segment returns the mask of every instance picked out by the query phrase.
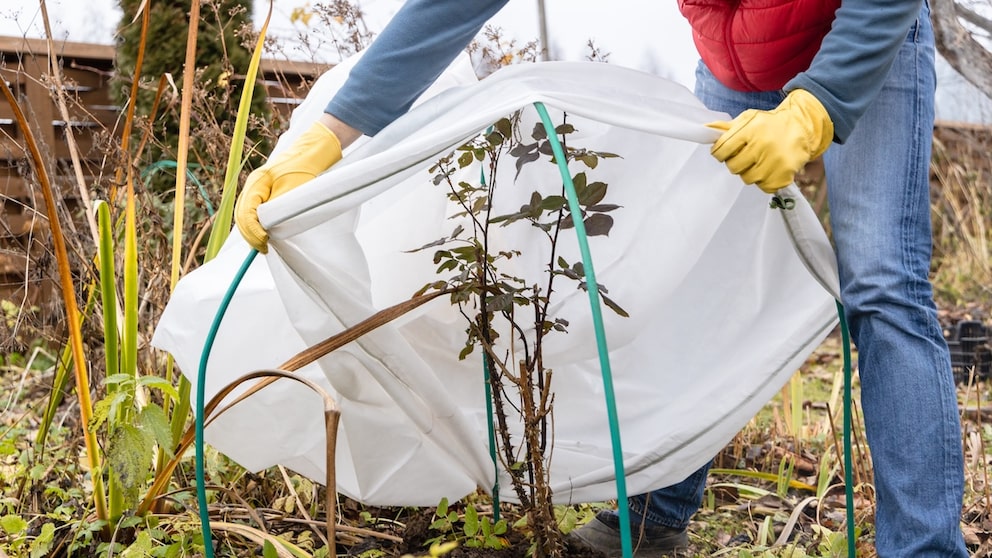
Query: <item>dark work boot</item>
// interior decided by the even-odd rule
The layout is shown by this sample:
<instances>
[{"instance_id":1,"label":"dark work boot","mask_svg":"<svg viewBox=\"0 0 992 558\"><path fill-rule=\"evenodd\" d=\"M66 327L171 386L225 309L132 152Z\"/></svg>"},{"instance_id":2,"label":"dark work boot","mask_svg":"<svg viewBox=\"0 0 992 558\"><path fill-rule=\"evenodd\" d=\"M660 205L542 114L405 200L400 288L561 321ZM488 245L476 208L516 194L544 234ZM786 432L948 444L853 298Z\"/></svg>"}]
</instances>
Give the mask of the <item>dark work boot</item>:
<instances>
[{"instance_id":1,"label":"dark work boot","mask_svg":"<svg viewBox=\"0 0 992 558\"><path fill-rule=\"evenodd\" d=\"M631 525L632 558L657 558L666 557L673 558L687 556L688 538L686 530L680 530L672 528ZM617 515L601 510L593 520L569 533L565 538L569 543L601 552L608 558L622 558L621 535Z\"/></svg>"}]
</instances>

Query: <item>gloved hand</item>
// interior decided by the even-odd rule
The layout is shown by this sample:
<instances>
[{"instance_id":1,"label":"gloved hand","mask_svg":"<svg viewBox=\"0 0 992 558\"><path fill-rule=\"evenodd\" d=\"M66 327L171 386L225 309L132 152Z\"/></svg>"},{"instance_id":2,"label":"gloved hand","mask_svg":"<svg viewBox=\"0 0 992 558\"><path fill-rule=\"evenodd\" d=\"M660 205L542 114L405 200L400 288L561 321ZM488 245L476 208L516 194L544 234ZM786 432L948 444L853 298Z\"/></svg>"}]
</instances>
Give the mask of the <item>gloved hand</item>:
<instances>
[{"instance_id":1,"label":"gloved hand","mask_svg":"<svg viewBox=\"0 0 992 558\"><path fill-rule=\"evenodd\" d=\"M790 92L778 107L770 111L746 110L730 122L715 122L708 125L724 132L711 148L712 156L725 163L731 172L741 176L745 183L754 184L767 193L773 193L793 182L796 174L810 161L826 151L833 139L833 124L826 110L817 98L805 90L797 89Z\"/></svg>"},{"instance_id":2,"label":"gloved hand","mask_svg":"<svg viewBox=\"0 0 992 558\"><path fill-rule=\"evenodd\" d=\"M251 246L263 254L267 252L268 233L260 226L257 211L259 205L287 192L312 179L340 160L342 155L341 145L335 134L323 124L316 122L284 151L268 161L250 174L242 191L235 204L234 216L238 229Z\"/></svg>"}]
</instances>

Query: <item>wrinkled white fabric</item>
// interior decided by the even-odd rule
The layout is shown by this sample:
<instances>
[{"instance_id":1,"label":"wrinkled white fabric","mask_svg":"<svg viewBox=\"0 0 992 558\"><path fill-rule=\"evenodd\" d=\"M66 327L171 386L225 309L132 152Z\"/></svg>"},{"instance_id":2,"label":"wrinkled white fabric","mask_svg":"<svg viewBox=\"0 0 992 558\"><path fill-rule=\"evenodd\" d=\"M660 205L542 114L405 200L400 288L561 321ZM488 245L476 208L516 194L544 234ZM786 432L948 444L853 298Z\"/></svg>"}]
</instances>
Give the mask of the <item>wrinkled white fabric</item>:
<instances>
[{"instance_id":1,"label":"wrinkled white fabric","mask_svg":"<svg viewBox=\"0 0 992 558\"><path fill-rule=\"evenodd\" d=\"M375 137L348 152L343 161L319 178L260 207L259 215L271 238L269 255L258 257L234 296L210 356L205 388L207 397L248 371L275 367L298 352L410 296L426 284L448 277L436 275L432 250L410 251L450 234L459 221L448 218L457 211L427 170L440 158L499 119L521 109L524 138L538 121L533 102L544 102L556 125L567 119L578 131L568 136L568 145L619 154L590 170L575 162L570 169L610 185L604 203L618 204L610 234L589 239L597 279L630 317L603 310L629 495L676 483L711 458L782 386L835 325L836 272L831 247L811 210L794 185L781 192L796 203L788 210L770 208L768 195L744 185L708 154L717 133L704 124L726 116L706 110L684 87L651 75L598 63L546 63L509 67L475 83L464 57L424 96L430 98ZM362 501L380 505L435 505L443 497L456 500L479 487L492 488L495 472L489 455L483 371L478 350L459 362L467 323L444 296L359 339L299 372L326 388L342 409L336 464L338 491ZM616 497L612 448L602 377L588 295L565 278L557 278L549 315L568 320L568 332L548 335L543 350L554 393L550 474L556 501L598 501ZM252 471L280 464L323 482L326 447L319 398L295 382L280 381L233 408L205 430L208 442ZM194 382L206 334L220 301L249 250L235 232L218 257L181 280L157 328L153 343L172 353L183 372ZM524 166L518 177L511 157L503 157L495 178L494 215L518 210L536 189L546 196L561 193L561 176L547 158ZM490 251L520 249L521 256L499 263L501 272L544 285L551 252L544 234L524 223L491 229ZM315 119L348 72L347 62L322 77L297 111L277 150ZM570 263L581 261L573 229L560 233L556 253ZM514 500L507 474L500 468L501 498ZM458 180L479 181L479 164L459 172ZM508 349L512 333L499 323L501 348ZM510 427L519 435L519 417L513 415Z\"/></svg>"}]
</instances>

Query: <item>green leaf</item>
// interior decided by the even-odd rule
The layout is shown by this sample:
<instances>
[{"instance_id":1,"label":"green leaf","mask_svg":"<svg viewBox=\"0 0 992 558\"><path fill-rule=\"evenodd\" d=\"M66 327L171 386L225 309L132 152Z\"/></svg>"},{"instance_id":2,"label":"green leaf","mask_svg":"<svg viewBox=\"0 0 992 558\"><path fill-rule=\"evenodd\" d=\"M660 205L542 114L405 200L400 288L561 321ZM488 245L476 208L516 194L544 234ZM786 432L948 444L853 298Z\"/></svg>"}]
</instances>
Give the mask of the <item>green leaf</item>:
<instances>
[{"instance_id":1,"label":"green leaf","mask_svg":"<svg viewBox=\"0 0 992 558\"><path fill-rule=\"evenodd\" d=\"M543 199L540 204L542 209L548 211L554 211L566 207L567 201L564 196L554 195Z\"/></svg>"},{"instance_id":2,"label":"green leaf","mask_svg":"<svg viewBox=\"0 0 992 558\"><path fill-rule=\"evenodd\" d=\"M405 253L413 253L433 247L442 245L446 243L448 239L444 238L436 240L417 248L405 251Z\"/></svg>"},{"instance_id":3,"label":"green leaf","mask_svg":"<svg viewBox=\"0 0 992 558\"><path fill-rule=\"evenodd\" d=\"M151 435L144 433L136 425L124 424L115 428L109 439L107 446L107 459L111 473L120 484L124 501L128 506L137 500L139 487L144 486L147 477L151 471L150 466L153 453L154 440Z\"/></svg>"},{"instance_id":4,"label":"green leaf","mask_svg":"<svg viewBox=\"0 0 992 558\"><path fill-rule=\"evenodd\" d=\"M542 200L542 195L538 192L534 191L531 195L528 206L527 207L531 208L531 212L536 207L540 207Z\"/></svg>"},{"instance_id":5,"label":"green leaf","mask_svg":"<svg viewBox=\"0 0 992 558\"><path fill-rule=\"evenodd\" d=\"M140 517L131 515L133 516L126 517L119 521L118 526L121 529L131 529L135 528L139 526L143 523L143 519Z\"/></svg>"},{"instance_id":6,"label":"green leaf","mask_svg":"<svg viewBox=\"0 0 992 558\"><path fill-rule=\"evenodd\" d=\"M263 558L278 558L279 556L277 550L273 544L270 540L265 540L263 547Z\"/></svg>"},{"instance_id":7,"label":"green leaf","mask_svg":"<svg viewBox=\"0 0 992 558\"><path fill-rule=\"evenodd\" d=\"M547 138L546 130L542 123L538 122L539 123L535 123L534 128L531 135L532 138L539 141Z\"/></svg>"},{"instance_id":8,"label":"green leaf","mask_svg":"<svg viewBox=\"0 0 992 558\"><path fill-rule=\"evenodd\" d=\"M505 534L508 530L508 524L505 519L501 519L497 521L493 527L493 533L496 535L501 535Z\"/></svg>"},{"instance_id":9,"label":"green leaf","mask_svg":"<svg viewBox=\"0 0 992 558\"><path fill-rule=\"evenodd\" d=\"M28 523L18 515L9 514L2 517L0 517L0 527L7 533L11 535L16 535L25 531L28 527Z\"/></svg>"},{"instance_id":10,"label":"green leaf","mask_svg":"<svg viewBox=\"0 0 992 558\"><path fill-rule=\"evenodd\" d=\"M121 558L144 558L152 555L153 543L151 535L148 531L143 530L138 532L135 542L121 553Z\"/></svg>"},{"instance_id":11,"label":"green leaf","mask_svg":"<svg viewBox=\"0 0 992 558\"><path fill-rule=\"evenodd\" d=\"M560 517L558 521L560 531L564 534L567 534L577 527L578 515L577 511L571 507L566 507Z\"/></svg>"},{"instance_id":12,"label":"green leaf","mask_svg":"<svg viewBox=\"0 0 992 558\"><path fill-rule=\"evenodd\" d=\"M414 298L422 295L428 290L431 288L431 284L426 284L417 290L413 295Z\"/></svg>"},{"instance_id":13,"label":"green leaf","mask_svg":"<svg viewBox=\"0 0 992 558\"><path fill-rule=\"evenodd\" d=\"M104 380L104 384L109 385L123 384L128 382L133 381L134 377L132 375L124 373L117 373L119 374L108 375Z\"/></svg>"},{"instance_id":14,"label":"green leaf","mask_svg":"<svg viewBox=\"0 0 992 558\"><path fill-rule=\"evenodd\" d=\"M625 318L629 317L629 313L627 312L614 301L610 298L601 292L600 295L604 303L612 310L617 314Z\"/></svg>"},{"instance_id":15,"label":"green leaf","mask_svg":"<svg viewBox=\"0 0 992 558\"><path fill-rule=\"evenodd\" d=\"M581 172L573 176L572 180L576 194L581 204L581 202L584 197L584 192L587 186L587 177L585 172Z\"/></svg>"},{"instance_id":16,"label":"green leaf","mask_svg":"<svg viewBox=\"0 0 992 558\"><path fill-rule=\"evenodd\" d=\"M133 376L137 375L139 288L139 277L137 231L137 210L132 189L129 189L125 211L124 241L122 266L123 294L120 304L123 311L123 321L121 329L119 371ZM172 266L174 280L178 281L179 259L179 252L174 252ZM173 236L174 248L177 240L181 240L182 230L181 225ZM133 401L133 385L132 383L129 396Z\"/></svg>"},{"instance_id":17,"label":"green leaf","mask_svg":"<svg viewBox=\"0 0 992 558\"><path fill-rule=\"evenodd\" d=\"M540 158L540 154L536 151L525 153L517 157L515 162L516 170L516 176L518 178L523 166L528 163L538 160ZM511 153L512 156L512 150Z\"/></svg>"},{"instance_id":18,"label":"green leaf","mask_svg":"<svg viewBox=\"0 0 992 558\"><path fill-rule=\"evenodd\" d=\"M528 211L526 217L532 220L538 220L541 216L542 212L540 195L535 192L536 198L532 195L531 203L525 206ZM521 208L522 210L525 208Z\"/></svg>"},{"instance_id":19,"label":"green leaf","mask_svg":"<svg viewBox=\"0 0 992 558\"><path fill-rule=\"evenodd\" d=\"M138 423L141 429L152 438L162 451L166 453L168 457L172 458L175 442L173 438L170 421L165 412L161 407L156 404L150 404L143 408L138 417Z\"/></svg>"},{"instance_id":20,"label":"green leaf","mask_svg":"<svg viewBox=\"0 0 992 558\"><path fill-rule=\"evenodd\" d=\"M472 164L475 159L473 153L467 152L458 157L458 164L460 168L466 167Z\"/></svg>"},{"instance_id":21,"label":"green leaf","mask_svg":"<svg viewBox=\"0 0 992 558\"><path fill-rule=\"evenodd\" d=\"M464 527L463 529L466 535L473 538L480 530L480 521L477 512L473 506L470 505L466 507L464 523Z\"/></svg>"},{"instance_id":22,"label":"green leaf","mask_svg":"<svg viewBox=\"0 0 992 558\"><path fill-rule=\"evenodd\" d=\"M584 221L587 236L608 236L609 233L614 223L614 221L612 217L608 215L599 213L601 214L594 214L586 218Z\"/></svg>"},{"instance_id":23,"label":"green leaf","mask_svg":"<svg viewBox=\"0 0 992 558\"><path fill-rule=\"evenodd\" d=\"M509 547L508 543L504 538L498 537L493 536L486 539L486 548L497 550L499 550Z\"/></svg>"},{"instance_id":24,"label":"green leaf","mask_svg":"<svg viewBox=\"0 0 992 558\"><path fill-rule=\"evenodd\" d=\"M47 555L51 549L54 539L55 528L53 523L46 523L42 525L41 531L37 537L30 543L30 558L41 558Z\"/></svg>"},{"instance_id":25,"label":"green leaf","mask_svg":"<svg viewBox=\"0 0 992 558\"><path fill-rule=\"evenodd\" d=\"M104 326L104 346L106 373L111 376L119 372L120 368L118 342L116 280L116 273L114 261L114 233L108 204L101 200L97 204L99 239L98 254L99 252L100 286L101 298Z\"/></svg>"},{"instance_id":26,"label":"green leaf","mask_svg":"<svg viewBox=\"0 0 992 558\"><path fill-rule=\"evenodd\" d=\"M536 152L538 144L536 143L526 144L520 143L511 148L508 153L513 157L517 158L531 153Z\"/></svg>"},{"instance_id":27,"label":"green leaf","mask_svg":"<svg viewBox=\"0 0 992 558\"><path fill-rule=\"evenodd\" d=\"M587 186L579 197L579 203L584 207L597 204L606 196L607 190L607 184L602 182L593 182Z\"/></svg>"},{"instance_id":28,"label":"green leaf","mask_svg":"<svg viewBox=\"0 0 992 558\"><path fill-rule=\"evenodd\" d=\"M452 252L459 260L467 262L474 262L477 255L477 246L473 245L467 246L460 246L452 249Z\"/></svg>"},{"instance_id":29,"label":"green leaf","mask_svg":"<svg viewBox=\"0 0 992 558\"><path fill-rule=\"evenodd\" d=\"M436 273L440 274L444 272L456 269L458 265L458 261L454 259L449 259L444 262L437 268Z\"/></svg>"},{"instance_id":30,"label":"green leaf","mask_svg":"<svg viewBox=\"0 0 992 558\"><path fill-rule=\"evenodd\" d=\"M482 534L486 537L491 537L493 533L492 530L492 526L488 518L484 517L479 521Z\"/></svg>"},{"instance_id":31,"label":"green leaf","mask_svg":"<svg viewBox=\"0 0 992 558\"><path fill-rule=\"evenodd\" d=\"M179 393L173 384L164 378L152 375L147 375L138 377L138 384L146 387L150 389L157 389L163 393L174 399L179 399Z\"/></svg>"},{"instance_id":32,"label":"green leaf","mask_svg":"<svg viewBox=\"0 0 992 558\"><path fill-rule=\"evenodd\" d=\"M513 297L512 293L502 293L492 297L487 300L487 309L492 312L507 312L513 307Z\"/></svg>"},{"instance_id":33,"label":"green leaf","mask_svg":"<svg viewBox=\"0 0 992 558\"><path fill-rule=\"evenodd\" d=\"M434 253L433 262L435 265L440 263L444 258L450 258L451 256L450 251L444 250L439 250Z\"/></svg>"},{"instance_id":34,"label":"green leaf","mask_svg":"<svg viewBox=\"0 0 992 558\"><path fill-rule=\"evenodd\" d=\"M570 279L575 280L579 280L582 278L574 272L571 268L567 268L560 271L560 274Z\"/></svg>"},{"instance_id":35,"label":"green leaf","mask_svg":"<svg viewBox=\"0 0 992 558\"><path fill-rule=\"evenodd\" d=\"M493 125L494 129L499 133L505 138L512 137L513 134L512 129L512 124L509 118L502 118Z\"/></svg>"},{"instance_id":36,"label":"green leaf","mask_svg":"<svg viewBox=\"0 0 992 558\"><path fill-rule=\"evenodd\" d=\"M555 129L555 133L559 135L565 135L573 133L576 131L572 124L564 123L565 124L558 125Z\"/></svg>"},{"instance_id":37,"label":"green leaf","mask_svg":"<svg viewBox=\"0 0 992 558\"><path fill-rule=\"evenodd\" d=\"M595 169L598 165L598 157L594 155L590 154L584 154L577 157L577 159L586 165L589 169Z\"/></svg>"},{"instance_id":38,"label":"green leaf","mask_svg":"<svg viewBox=\"0 0 992 558\"><path fill-rule=\"evenodd\" d=\"M111 424L117 424L119 416L118 410L121 404L125 402L129 396L128 392L122 391L115 391L99 401L94 405L92 417L88 426L90 431L95 431L105 422L109 420Z\"/></svg>"}]
</instances>

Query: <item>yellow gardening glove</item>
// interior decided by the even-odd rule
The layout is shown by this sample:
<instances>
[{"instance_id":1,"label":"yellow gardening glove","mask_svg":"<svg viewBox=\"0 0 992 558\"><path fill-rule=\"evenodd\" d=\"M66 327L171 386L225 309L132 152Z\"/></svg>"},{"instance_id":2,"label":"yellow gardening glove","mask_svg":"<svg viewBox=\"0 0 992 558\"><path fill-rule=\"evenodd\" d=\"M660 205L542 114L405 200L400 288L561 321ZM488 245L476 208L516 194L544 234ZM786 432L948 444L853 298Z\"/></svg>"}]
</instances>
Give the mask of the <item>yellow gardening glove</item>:
<instances>
[{"instance_id":1,"label":"yellow gardening glove","mask_svg":"<svg viewBox=\"0 0 992 558\"><path fill-rule=\"evenodd\" d=\"M250 174L235 206L234 216L238 228L243 236L252 247L263 253L267 252L268 234L259 223L257 211L259 205L287 192L312 179L340 160L342 155L341 145L335 134L323 124L316 122L284 151L271 159Z\"/></svg>"},{"instance_id":2,"label":"yellow gardening glove","mask_svg":"<svg viewBox=\"0 0 992 558\"><path fill-rule=\"evenodd\" d=\"M746 110L730 122L715 122L707 125L724 132L712 147L711 152L716 159L725 163L732 173L740 176L745 183L757 185L763 192L772 193L792 183L796 174L811 160L821 155L829 146L833 139L833 124L823 105L810 93L800 88L790 92L780 105L772 111Z\"/></svg>"}]
</instances>

